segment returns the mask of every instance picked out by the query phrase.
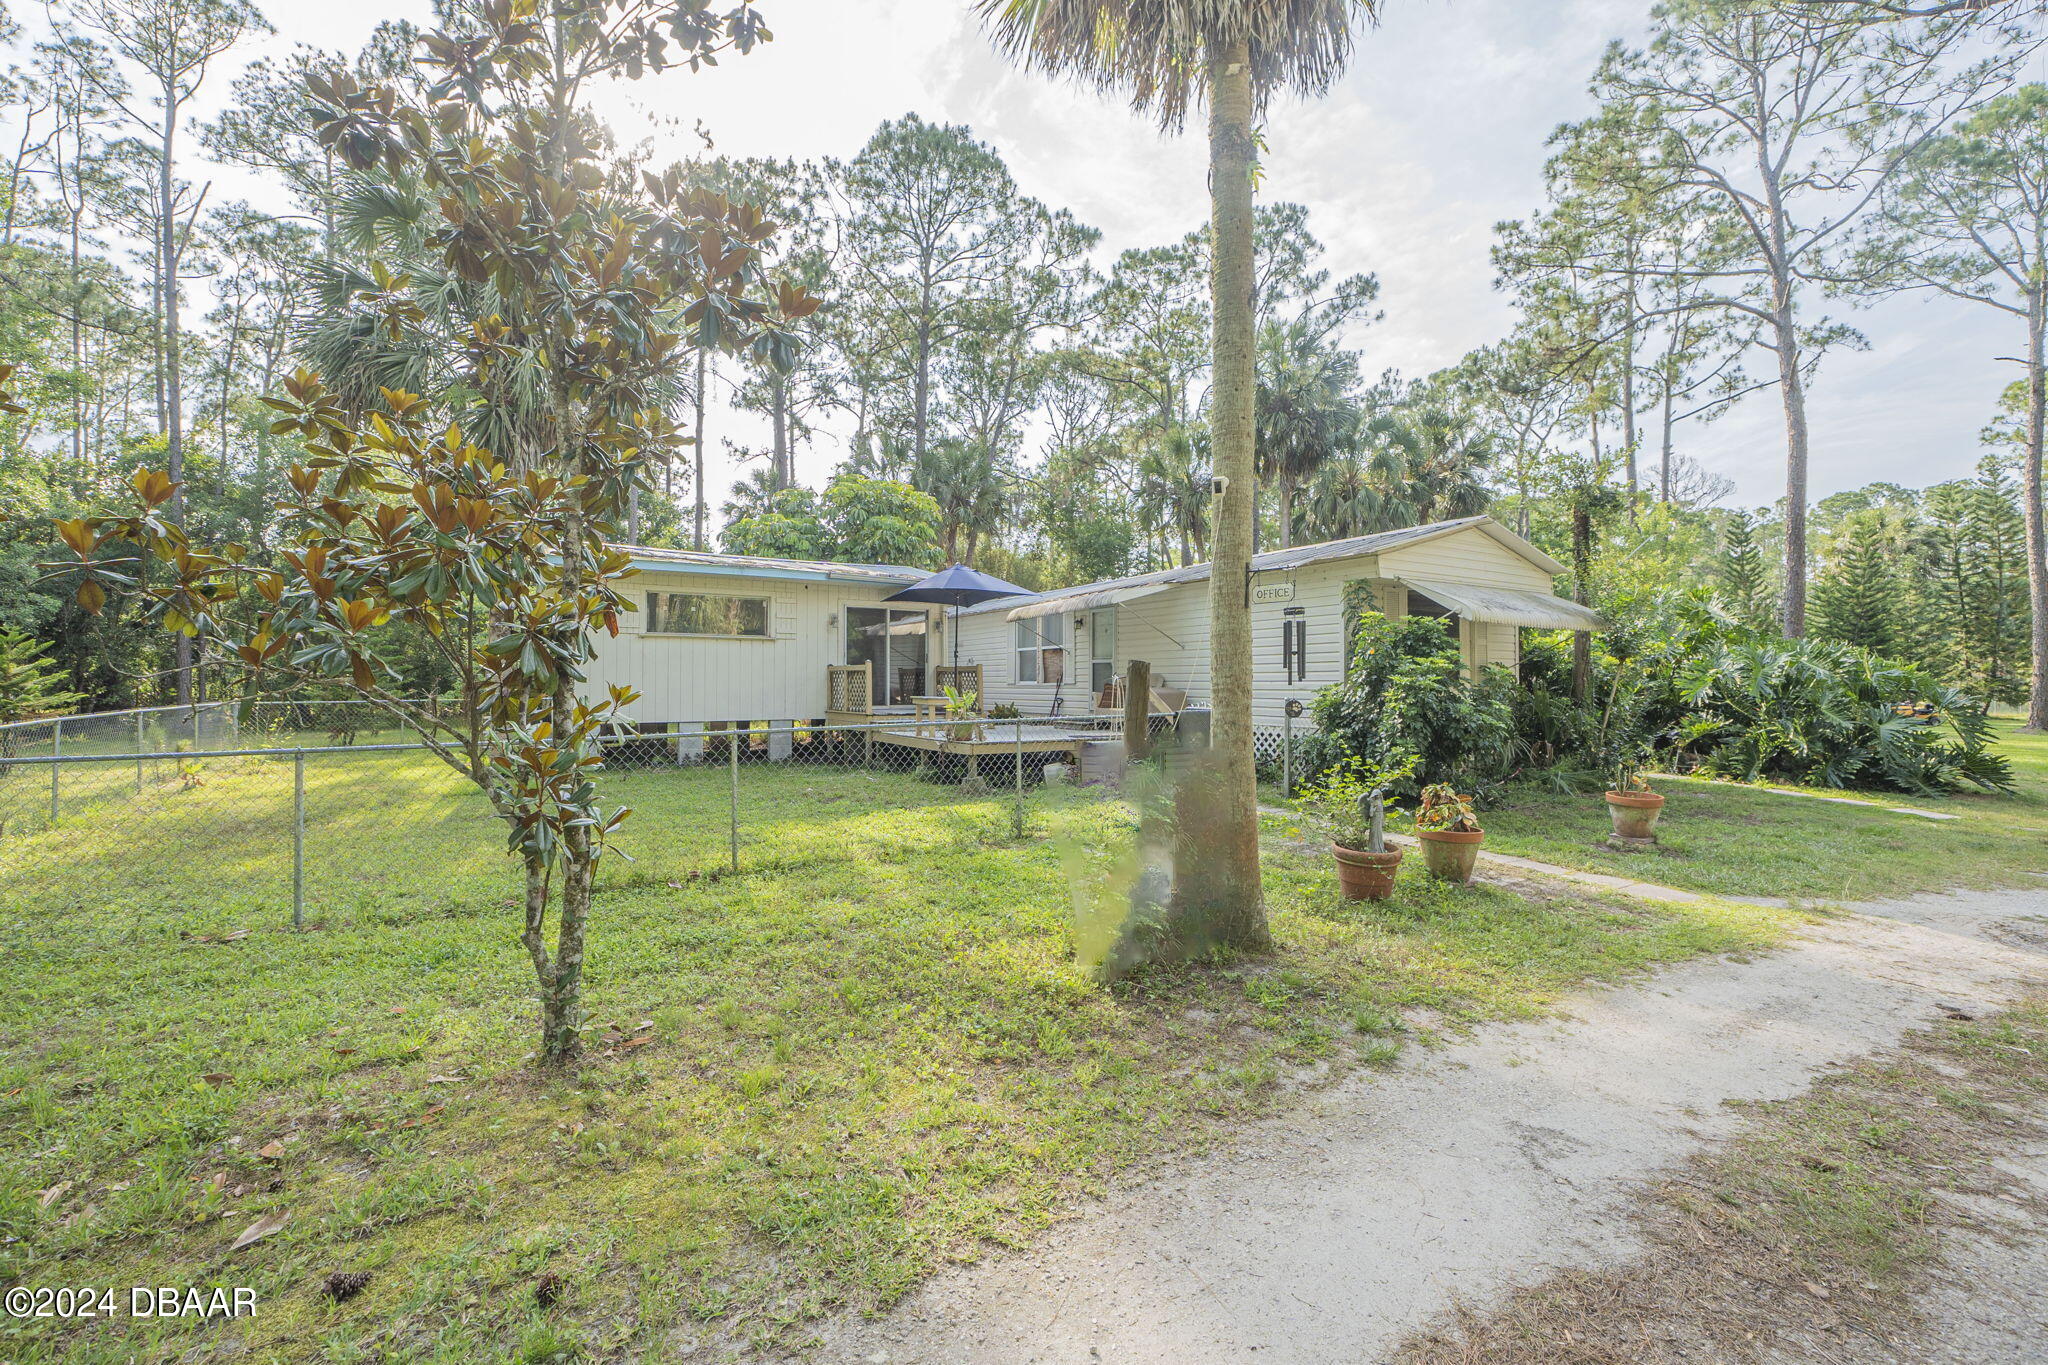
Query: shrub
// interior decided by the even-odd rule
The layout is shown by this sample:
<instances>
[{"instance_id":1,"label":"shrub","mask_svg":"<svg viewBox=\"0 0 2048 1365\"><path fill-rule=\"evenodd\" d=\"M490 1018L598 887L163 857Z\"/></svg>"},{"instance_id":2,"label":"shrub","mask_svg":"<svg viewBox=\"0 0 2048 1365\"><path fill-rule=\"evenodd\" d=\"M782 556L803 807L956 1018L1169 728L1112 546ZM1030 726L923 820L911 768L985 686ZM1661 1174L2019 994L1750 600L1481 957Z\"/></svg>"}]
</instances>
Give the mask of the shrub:
<instances>
[{"instance_id":1,"label":"shrub","mask_svg":"<svg viewBox=\"0 0 2048 1365\"><path fill-rule=\"evenodd\" d=\"M1477 684L1467 679L1458 647L1443 621L1422 616L1392 620L1377 612L1360 613L1346 678L1320 692L1313 707L1320 736L1309 748L1312 771L1352 758L1374 768L1392 768L1412 757L1416 783L1461 782L1467 786L1504 777L1511 767L1514 720L1509 700L1513 679L1493 670Z\"/></svg>"},{"instance_id":2,"label":"shrub","mask_svg":"<svg viewBox=\"0 0 2048 1365\"><path fill-rule=\"evenodd\" d=\"M1383 839L1376 838L1370 803L1375 792L1383 792L1412 775L1413 759L1408 757L1388 769L1369 765L1355 757L1348 757L1330 766L1317 782L1305 786L1296 799L1297 809L1313 822L1325 828L1334 843L1348 849L1384 853Z\"/></svg>"},{"instance_id":3,"label":"shrub","mask_svg":"<svg viewBox=\"0 0 2048 1365\"><path fill-rule=\"evenodd\" d=\"M1863 786L1926 793L1972 783L1996 789L2010 785L2009 765L1990 749L1991 731L1978 703L1929 674L1852 645L1784 638L1729 621L1698 592L1619 595L1602 604L1613 628L1598 637L1591 688L1584 702L1570 697L1568 657L1561 637L1534 637L1525 643L1521 685L1513 704L1517 751L1573 785L1638 764L1657 748L1697 760L1705 771L1752 781L1768 779L1831 787ZM1896 714L1900 703L1933 703L1938 724Z\"/></svg>"},{"instance_id":4,"label":"shrub","mask_svg":"<svg viewBox=\"0 0 2048 1365\"><path fill-rule=\"evenodd\" d=\"M1702 769L1750 781L1772 778L1828 787L1873 786L1926 794L1971 783L2000 790L2011 788L2010 764L1992 750L1989 719L1975 700L1921 670L1895 663L1855 646L1809 640L1766 638L1718 645L1700 652L1681 670L1677 688L1690 711L1677 730L1685 746L1701 753ZM1901 703L1932 703L1938 716L1935 724L1897 711Z\"/></svg>"}]
</instances>

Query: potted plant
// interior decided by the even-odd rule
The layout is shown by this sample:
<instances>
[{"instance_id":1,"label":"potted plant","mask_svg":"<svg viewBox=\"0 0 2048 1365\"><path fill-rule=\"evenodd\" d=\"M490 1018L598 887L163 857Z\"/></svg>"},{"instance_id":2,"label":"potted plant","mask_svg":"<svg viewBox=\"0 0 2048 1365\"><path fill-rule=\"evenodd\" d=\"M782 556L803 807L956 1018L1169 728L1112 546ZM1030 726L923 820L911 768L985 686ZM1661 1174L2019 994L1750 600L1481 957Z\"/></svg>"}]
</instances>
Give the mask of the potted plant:
<instances>
[{"instance_id":1,"label":"potted plant","mask_svg":"<svg viewBox=\"0 0 2048 1365\"><path fill-rule=\"evenodd\" d=\"M1483 834L1469 797L1460 795L1449 784L1433 784L1423 788L1415 822L1415 830L1420 841L1427 870L1435 878L1461 885L1470 883Z\"/></svg>"},{"instance_id":2,"label":"potted plant","mask_svg":"<svg viewBox=\"0 0 2048 1365\"><path fill-rule=\"evenodd\" d=\"M1610 813L1614 837L1619 840L1648 843L1657 841L1655 831L1665 800L1663 795L1651 791L1635 763L1625 762L1617 766L1615 787L1604 794Z\"/></svg>"},{"instance_id":3,"label":"potted plant","mask_svg":"<svg viewBox=\"0 0 2048 1365\"><path fill-rule=\"evenodd\" d=\"M977 723L979 718L976 709L979 699L978 693L972 691L960 692L949 686L945 686L946 711L951 723L950 730L954 738L978 741L984 738L982 727Z\"/></svg>"},{"instance_id":4,"label":"potted plant","mask_svg":"<svg viewBox=\"0 0 2048 1365\"><path fill-rule=\"evenodd\" d=\"M1386 845L1384 831L1384 788L1412 773L1414 762L1412 757L1391 768L1353 758L1331 769L1320 782L1304 788L1297 798L1297 809L1328 832L1341 892L1346 899L1381 901L1391 896L1402 853Z\"/></svg>"}]
</instances>

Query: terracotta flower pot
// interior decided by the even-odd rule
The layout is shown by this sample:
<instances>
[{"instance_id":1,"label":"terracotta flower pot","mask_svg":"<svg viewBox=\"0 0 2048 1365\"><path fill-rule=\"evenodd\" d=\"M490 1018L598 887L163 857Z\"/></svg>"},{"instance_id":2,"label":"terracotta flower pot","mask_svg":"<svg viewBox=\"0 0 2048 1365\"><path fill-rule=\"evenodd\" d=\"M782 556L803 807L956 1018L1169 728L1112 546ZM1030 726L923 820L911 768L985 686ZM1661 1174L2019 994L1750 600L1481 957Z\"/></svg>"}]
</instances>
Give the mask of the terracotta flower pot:
<instances>
[{"instance_id":1,"label":"terracotta flower pot","mask_svg":"<svg viewBox=\"0 0 2048 1365\"><path fill-rule=\"evenodd\" d=\"M1331 849L1336 861L1340 891L1346 899L1380 901L1392 895L1397 868L1404 854L1394 848L1382 853L1351 849L1332 842Z\"/></svg>"},{"instance_id":2,"label":"terracotta flower pot","mask_svg":"<svg viewBox=\"0 0 2048 1365\"><path fill-rule=\"evenodd\" d=\"M1606 791L1605 798L1609 807L1614 835L1622 839L1654 841L1656 826L1666 798L1657 793Z\"/></svg>"},{"instance_id":3,"label":"terracotta flower pot","mask_svg":"<svg viewBox=\"0 0 2048 1365\"><path fill-rule=\"evenodd\" d=\"M1417 831L1427 869L1431 877L1461 885L1470 884L1483 835L1483 831Z\"/></svg>"}]
</instances>

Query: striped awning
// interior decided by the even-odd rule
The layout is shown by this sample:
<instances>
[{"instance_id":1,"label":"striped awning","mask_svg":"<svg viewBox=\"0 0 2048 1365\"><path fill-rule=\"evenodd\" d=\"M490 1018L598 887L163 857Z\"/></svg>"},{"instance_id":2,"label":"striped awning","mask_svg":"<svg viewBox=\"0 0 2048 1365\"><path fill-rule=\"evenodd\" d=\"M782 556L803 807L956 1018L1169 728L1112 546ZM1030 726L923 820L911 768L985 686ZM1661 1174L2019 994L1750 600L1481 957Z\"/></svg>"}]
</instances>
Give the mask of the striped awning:
<instances>
[{"instance_id":1,"label":"striped awning","mask_svg":"<svg viewBox=\"0 0 2048 1365\"><path fill-rule=\"evenodd\" d=\"M1607 629L1605 620L1589 607L1548 594L1401 577L1400 581L1466 619L1535 628L1598 631Z\"/></svg>"},{"instance_id":2,"label":"striped awning","mask_svg":"<svg viewBox=\"0 0 2048 1365\"><path fill-rule=\"evenodd\" d=\"M1085 611L1130 601L1167 590L1172 584L1156 583L1075 593L1044 599L1015 608L1006 614L1006 620L1017 621L1064 613Z\"/></svg>"}]
</instances>

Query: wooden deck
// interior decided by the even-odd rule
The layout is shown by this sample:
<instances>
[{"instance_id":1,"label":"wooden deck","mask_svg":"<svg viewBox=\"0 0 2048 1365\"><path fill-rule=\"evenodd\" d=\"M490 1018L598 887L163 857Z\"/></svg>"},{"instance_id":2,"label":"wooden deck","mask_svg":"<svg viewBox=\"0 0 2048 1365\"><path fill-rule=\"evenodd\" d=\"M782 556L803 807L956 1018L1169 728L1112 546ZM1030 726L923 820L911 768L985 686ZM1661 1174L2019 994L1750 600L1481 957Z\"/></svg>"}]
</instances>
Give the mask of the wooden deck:
<instances>
[{"instance_id":1,"label":"wooden deck","mask_svg":"<svg viewBox=\"0 0 2048 1365\"><path fill-rule=\"evenodd\" d=\"M983 721L981 739L946 733L949 729L967 729L965 722L945 722L935 725L891 727L873 731L875 743L962 756L1014 754L1020 750L1027 753L1074 752L1080 744L1106 737L1099 731L1076 731L1063 726L1024 723L1020 737L1013 722Z\"/></svg>"},{"instance_id":2,"label":"wooden deck","mask_svg":"<svg viewBox=\"0 0 2048 1365\"><path fill-rule=\"evenodd\" d=\"M899 717L907 717L914 714L914 707L909 705L872 707L857 711L828 709L825 714L826 726L858 726L875 725Z\"/></svg>"}]
</instances>

